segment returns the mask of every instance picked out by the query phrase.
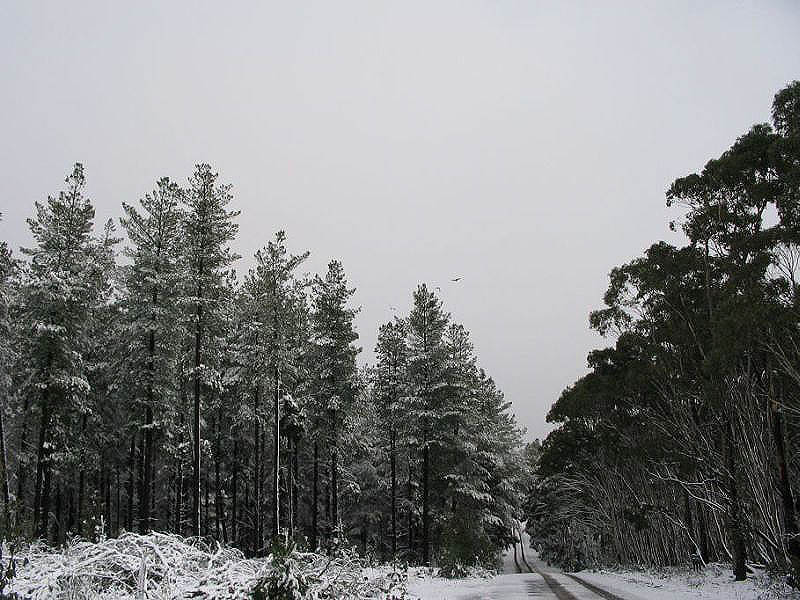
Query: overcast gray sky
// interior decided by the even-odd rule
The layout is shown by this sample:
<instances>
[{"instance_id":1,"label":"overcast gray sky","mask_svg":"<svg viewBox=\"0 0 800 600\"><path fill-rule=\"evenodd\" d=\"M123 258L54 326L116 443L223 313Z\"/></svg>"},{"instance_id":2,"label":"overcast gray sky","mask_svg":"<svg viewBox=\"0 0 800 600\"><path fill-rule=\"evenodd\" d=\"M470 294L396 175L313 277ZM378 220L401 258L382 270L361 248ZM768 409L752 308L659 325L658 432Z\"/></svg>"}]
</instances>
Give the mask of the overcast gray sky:
<instances>
[{"instance_id":1,"label":"overcast gray sky","mask_svg":"<svg viewBox=\"0 0 800 600\"><path fill-rule=\"evenodd\" d=\"M700 168L754 123L768 120L772 94L800 74L800 5L796 2L369 2L1 2L0 11L0 209L4 214L0 235L16 248L30 240L24 222L36 200L57 191L74 161L84 162L99 220L119 216L121 201L133 202L165 174L184 182L196 162L210 161L234 187L234 206L242 210L237 250L245 257L240 266L278 229L286 229L292 249L312 251L311 270L323 270L329 258L341 258L364 309L358 319L365 360L371 360L377 325L391 318L390 304L407 312L414 287L422 281L441 286L446 308L471 331L482 364L497 381L532 437L546 434L545 413L563 388L585 372L586 352L603 342L588 330L587 315L600 304L610 268L634 257L655 240L671 238L663 193L673 179Z\"/></svg>"}]
</instances>

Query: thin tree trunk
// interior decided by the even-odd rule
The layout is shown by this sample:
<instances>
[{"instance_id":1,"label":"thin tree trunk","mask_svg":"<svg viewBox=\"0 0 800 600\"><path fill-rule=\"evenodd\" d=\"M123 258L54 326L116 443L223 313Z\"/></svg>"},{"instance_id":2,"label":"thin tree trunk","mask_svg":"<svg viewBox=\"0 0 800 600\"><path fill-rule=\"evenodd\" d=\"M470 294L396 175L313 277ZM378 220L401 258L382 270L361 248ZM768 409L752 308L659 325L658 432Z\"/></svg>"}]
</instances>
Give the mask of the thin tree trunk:
<instances>
[{"instance_id":1,"label":"thin tree trunk","mask_svg":"<svg viewBox=\"0 0 800 600\"><path fill-rule=\"evenodd\" d=\"M734 454L732 426L729 415L726 430L726 456L729 475L730 505L730 524L733 547L733 566L734 578L737 582L746 580L746 553L745 542L742 527L742 520Z\"/></svg>"},{"instance_id":2,"label":"thin tree trunk","mask_svg":"<svg viewBox=\"0 0 800 600\"><path fill-rule=\"evenodd\" d=\"M255 525L253 551L255 555L258 553L261 547L262 533L261 494L261 487L260 483L261 473L261 430L259 416L259 387L256 385L254 400L255 429L254 434L255 441L254 458L253 483L255 498Z\"/></svg>"},{"instance_id":3,"label":"thin tree trunk","mask_svg":"<svg viewBox=\"0 0 800 600\"><path fill-rule=\"evenodd\" d=\"M292 501L291 510L294 529L299 529L298 517L299 495L299 444L297 439L295 438L293 445L294 452L293 463L292 488ZM294 536L294 531L292 533Z\"/></svg>"},{"instance_id":4,"label":"thin tree trunk","mask_svg":"<svg viewBox=\"0 0 800 600\"><path fill-rule=\"evenodd\" d=\"M220 470L221 454L220 424L222 409L222 403L220 398L218 413L215 425L215 516L215 535L217 540L220 540L221 530L221 519L224 519L222 503Z\"/></svg>"},{"instance_id":5,"label":"thin tree trunk","mask_svg":"<svg viewBox=\"0 0 800 600\"><path fill-rule=\"evenodd\" d=\"M50 416L50 408L47 390L43 390L41 398L41 416L37 454L37 464L34 497L33 531L38 535L42 534L39 526L41 522L43 481L45 472L46 450L46 438L49 426Z\"/></svg>"},{"instance_id":6,"label":"thin tree trunk","mask_svg":"<svg viewBox=\"0 0 800 600\"><path fill-rule=\"evenodd\" d=\"M313 450L313 474L312 497L312 524L311 549L316 550L319 544L318 529L319 481L319 449L317 440L315 438Z\"/></svg>"},{"instance_id":7,"label":"thin tree trunk","mask_svg":"<svg viewBox=\"0 0 800 600\"><path fill-rule=\"evenodd\" d=\"M331 463L331 485L332 505L331 507L334 531L337 538L340 537L340 526L338 502L338 442L337 419L337 410L332 410L332 440Z\"/></svg>"},{"instance_id":8,"label":"thin tree trunk","mask_svg":"<svg viewBox=\"0 0 800 600\"><path fill-rule=\"evenodd\" d=\"M235 437L233 443L232 477L231 484L231 497L232 501L231 514L231 526L230 524L231 540L235 546L238 542L238 485L239 463L239 444L238 437Z\"/></svg>"},{"instance_id":9,"label":"thin tree trunk","mask_svg":"<svg viewBox=\"0 0 800 600\"><path fill-rule=\"evenodd\" d=\"M136 437L134 432L131 437L131 442L128 466L128 499L126 521L126 530L131 531L133 522L134 488L135 455L136 451ZM83 492L83 481L81 481L81 492L79 498L79 518L80 520Z\"/></svg>"},{"instance_id":10,"label":"thin tree trunk","mask_svg":"<svg viewBox=\"0 0 800 600\"><path fill-rule=\"evenodd\" d=\"M392 559L396 558L397 546L397 488L396 465L396 431L392 426L390 436L390 454L391 476L391 516L392 538Z\"/></svg>"},{"instance_id":11,"label":"thin tree trunk","mask_svg":"<svg viewBox=\"0 0 800 600\"><path fill-rule=\"evenodd\" d=\"M50 495L52 471L48 456L48 460L45 462L44 469L44 482L42 494L42 511L41 518L42 524L40 534L42 538L47 539L49 523L50 509Z\"/></svg>"},{"instance_id":12,"label":"thin tree trunk","mask_svg":"<svg viewBox=\"0 0 800 600\"><path fill-rule=\"evenodd\" d=\"M3 415L4 413L4 403L0 403L0 468L2 471L2 487L3 509L3 526L2 530L8 535L11 529L11 515L7 457L5 428Z\"/></svg>"},{"instance_id":13,"label":"thin tree trunk","mask_svg":"<svg viewBox=\"0 0 800 600\"><path fill-rule=\"evenodd\" d=\"M201 466L200 445L200 378L202 330L202 305L199 300L203 297L202 284L198 284L197 294L195 339L194 366L193 428L193 499L192 532L195 537L200 535ZM198 279L203 277L203 266L201 261Z\"/></svg>"},{"instance_id":14,"label":"thin tree trunk","mask_svg":"<svg viewBox=\"0 0 800 600\"><path fill-rule=\"evenodd\" d=\"M272 523L272 536L274 540L278 540L280 525L279 521L280 515L280 509L279 505L280 497L279 479L280 467L280 372L276 365L274 372L274 419L273 472Z\"/></svg>"},{"instance_id":15,"label":"thin tree trunk","mask_svg":"<svg viewBox=\"0 0 800 600\"><path fill-rule=\"evenodd\" d=\"M423 537L422 541L423 545L423 565L430 567L430 517L429 478L429 472L430 468L429 457L429 447L426 441L423 451Z\"/></svg>"},{"instance_id":16,"label":"thin tree trunk","mask_svg":"<svg viewBox=\"0 0 800 600\"><path fill-rule=\"evenodd\" d=\"M771 386L771 394L770 407L772 415L773 437L775 444L775 457L778 469L779 479L779 488L783 507L784 521L784 526L788 540L787 548L792 568L796 580L800 573L800 538L795 516L795 506L788 473L784 435L782 413L771 374L770 378Z\"/></svg>"}]
</instances>

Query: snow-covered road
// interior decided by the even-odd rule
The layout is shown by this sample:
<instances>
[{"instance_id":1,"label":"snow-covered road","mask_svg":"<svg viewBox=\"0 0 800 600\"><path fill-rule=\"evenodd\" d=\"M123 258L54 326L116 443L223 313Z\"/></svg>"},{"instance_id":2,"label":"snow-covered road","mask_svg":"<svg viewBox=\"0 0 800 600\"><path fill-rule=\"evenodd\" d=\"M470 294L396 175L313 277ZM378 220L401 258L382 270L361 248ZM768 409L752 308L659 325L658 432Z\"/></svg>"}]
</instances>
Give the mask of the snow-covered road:
<instances>
[{"instance_id":1,"label":"snow-covered road","mask_svg":"<svg viewBox=\"0 0 800 600\"><path fill-rule=\"evenodd\" d=\"M558 573L522 573L518 574L505 574L486 580L449 580L433 579L411 584L409 591L423 600L518 600L536 598L551 600L609 600L615 597L610 595L601 595L592 591L564 574Z\"/></svg>"},{"instance_id":2,"label":"snow-covered road","mask_svg":"<svg viewBox=\"0 0 800 600\"><path fill-rule=\"evenodd\" d=\"M437 578L412 582L408 590L423 600L517 600L535 598L550 600L639 600L637 597L623 598L614 595L594 585L584 583L574 577L548 567L538 559L529 549L526 553L518 544L516 548L509 548L503 555L503 574L486 580L479 579L446 580ZM523 548L529 548L529 540L523 531Z\"/></svg>"}]
</instances>

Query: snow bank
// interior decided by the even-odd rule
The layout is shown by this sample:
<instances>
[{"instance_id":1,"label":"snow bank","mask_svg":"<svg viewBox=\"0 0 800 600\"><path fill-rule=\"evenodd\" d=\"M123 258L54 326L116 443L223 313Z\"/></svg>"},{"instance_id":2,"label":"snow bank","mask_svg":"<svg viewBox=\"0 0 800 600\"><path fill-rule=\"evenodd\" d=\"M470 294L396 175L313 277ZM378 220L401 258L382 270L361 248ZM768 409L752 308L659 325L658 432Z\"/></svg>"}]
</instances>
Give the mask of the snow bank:
<instances>
[{"instance_id":1,"label":"snow bank","mask_svg":"<svg viewBox=\"0 0 800 600\"><path fill-rule=\"evenodd\" d=\"M666 571L612 571L602 570L594 572L586 571L575 573L577 577L629 600L698 600L768 600L787 599L800 600L800 593L793 591L786 583L785 577L773 577L763 572L757 573L743 582L736 582L732 579L730 567L725 565L710 565L704 571L688 573L680 570Z\"/></svg>"}]
</instances>

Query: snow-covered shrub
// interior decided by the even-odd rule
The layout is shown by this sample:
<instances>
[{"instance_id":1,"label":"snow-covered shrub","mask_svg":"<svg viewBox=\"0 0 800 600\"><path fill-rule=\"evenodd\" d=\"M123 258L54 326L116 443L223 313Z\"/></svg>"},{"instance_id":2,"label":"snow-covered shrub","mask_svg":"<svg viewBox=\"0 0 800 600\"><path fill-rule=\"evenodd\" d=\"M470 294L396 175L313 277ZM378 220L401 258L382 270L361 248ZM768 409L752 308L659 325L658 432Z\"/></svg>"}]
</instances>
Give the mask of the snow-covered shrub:
<instances>
[{"instance_id":1,"label":"snow-covered shrub","mask_svg":"<svg viewBox=\"0 0 800 600\"><path fill-rule=\"evenodd\" d=\"M54 549L37 542L18 550L15 571L8 571L8 560L1 561L6 582L0 600L122 600L196 598L231 600L275 599L280 600L406 600L405 581L401 571L383 568L365 568L364 562L353 549L339 549L331 556L296 551L294 547L277 549L267 558L247 559L239 550L197 538L184 538L174 534L154 533L146 535L127 533L117 538L109 538L96 542L72 540L63 549Z\"/></svg>"},{"instance_id":2,"label":"snow-covered shrub","mask_svg":"<svg viewBox=\"0 0 800 600\"><path fill-rule=\"evenodd\" d=\"M310 587L307 577L301 562L293 544L286 545L278 542L274 544L271 556L271 570L264 578L257 582L253 589L253 600L302 600L306 598Z\"/></svg>"}]
</instances>

